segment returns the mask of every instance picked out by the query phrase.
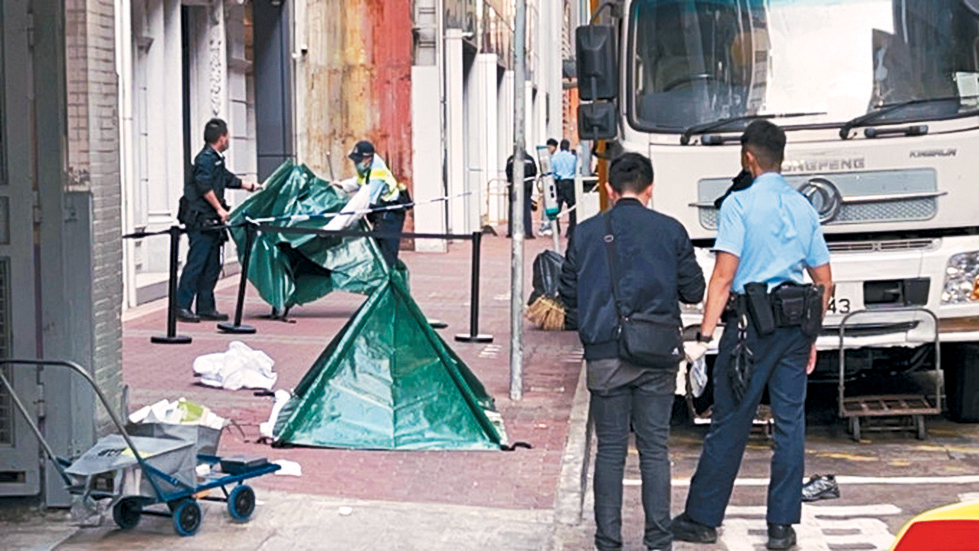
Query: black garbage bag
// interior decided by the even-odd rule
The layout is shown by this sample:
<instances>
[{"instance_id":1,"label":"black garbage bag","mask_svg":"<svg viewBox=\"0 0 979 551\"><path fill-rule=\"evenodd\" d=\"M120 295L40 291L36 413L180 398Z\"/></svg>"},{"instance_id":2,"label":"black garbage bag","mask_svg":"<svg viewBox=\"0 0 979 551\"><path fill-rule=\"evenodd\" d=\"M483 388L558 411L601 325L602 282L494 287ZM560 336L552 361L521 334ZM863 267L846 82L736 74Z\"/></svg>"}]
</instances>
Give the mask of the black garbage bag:
<instances>
[{"instance_id":1,"label":"black garbage bag","mask_svg":"<svg viewBox=\"0 0 979 551\"><path fill-rule=\"evenodd\" d=\"M535 259L533 265L533 290L528 301L528 305L534 303L539 297L544 296L551 298L558 298L561 272L562 265L564 261L564 257L555 251L551 250L546 250L538 255Z\"/></svg>"}]
</instances>

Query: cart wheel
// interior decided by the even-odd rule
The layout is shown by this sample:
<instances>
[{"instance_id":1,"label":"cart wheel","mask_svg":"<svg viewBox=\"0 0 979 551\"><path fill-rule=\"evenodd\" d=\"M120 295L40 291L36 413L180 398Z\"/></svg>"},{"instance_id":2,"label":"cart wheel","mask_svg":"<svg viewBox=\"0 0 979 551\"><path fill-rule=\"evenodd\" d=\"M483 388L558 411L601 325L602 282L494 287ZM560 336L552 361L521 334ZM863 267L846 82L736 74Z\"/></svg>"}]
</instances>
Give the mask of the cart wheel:
<instances>
[{"instance_id":1,"label":"cart wheel","mask_svg":"<svg viewBox=\"0 0 979 551\"><path fill-rule=\"evenodd\" d=\"M918 440L925 440L927 437L927 431L924 417L925 416L921 415L914 416L914 421L916 432L916 436Z\"/></svg>"},{"instance_id":2,"label":"cart wheel","mask_svg":"<svg viewBox=\"0 0 979 551\"><path fill-rule=\"evenodd\" d=\"M850 430L852 438L855 442L860 442L861 438L860 431L860 421L858 417L852 417L850 420Z\"/></svg>"},{"instance_id":3,"label":"cart wheel","mask_svg":"<svg viewBox=\"0 0 979 551\"><path fill-rule=\"evenodd\" d=\"M175 532L181 536L192 536L199 530L202 520L202 511L200 505L194 500L188 499L179 503L173 511L173 523Z\"/></svg>"},{"instance_id":4,"label":"cart wheel","mask_svg":"<svg viewBox=\"0 0 979 551\"><path fill-rule=\"evenodd\" d=\"M255 509L256 503L256 499L254 491L249 485L241 484L233 489L228 498L228 510L232 518L238 521L245 522L251 517Z\"/></svg>"},{"instance_id":5,"label":"cart wheel","mask_svg":"<svg viewBox=\"0 0 979 551\"><path fill-rule=\"evenodd\" d=\"M120 529L125 530L129 530L137 526L141 519L142 507L141 499L134 497L124 497L113 506L113 519Z\"/></svg>"}]
</instances>

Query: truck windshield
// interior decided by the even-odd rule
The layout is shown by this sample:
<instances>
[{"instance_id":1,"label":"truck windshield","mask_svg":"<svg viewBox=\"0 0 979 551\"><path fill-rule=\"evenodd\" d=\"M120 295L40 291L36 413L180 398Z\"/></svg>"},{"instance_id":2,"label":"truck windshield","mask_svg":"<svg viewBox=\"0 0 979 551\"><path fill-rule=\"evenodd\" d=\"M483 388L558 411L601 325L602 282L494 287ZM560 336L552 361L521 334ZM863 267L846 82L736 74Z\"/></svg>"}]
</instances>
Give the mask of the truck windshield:
<instances>
[{"instance_id":1,"label":"truck windshield","mask_svg":"<svg viewBox=\"0 0 979 551\"><path fill-rule=\"evenodd\" d=\"M890 122L946 118L975 111L979 103L979 19L959 0L634 0L629 10L629 98L631 124L644 131L674 132L720 119L767 113L811 112L820 114L797 121L800 125L842 123L886 105L915 100L952 97L951 101L926 102L913 109L899 109L876 120Z\"/></svg>"}]
</instances>

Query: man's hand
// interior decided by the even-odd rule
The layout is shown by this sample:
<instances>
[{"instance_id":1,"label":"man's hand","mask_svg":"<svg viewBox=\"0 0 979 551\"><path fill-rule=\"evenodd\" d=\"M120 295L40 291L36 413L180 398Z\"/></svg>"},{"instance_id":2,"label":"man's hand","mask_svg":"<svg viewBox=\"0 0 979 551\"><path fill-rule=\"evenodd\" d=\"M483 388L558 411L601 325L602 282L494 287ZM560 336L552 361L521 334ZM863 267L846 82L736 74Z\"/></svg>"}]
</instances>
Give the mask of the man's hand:
<instances>
[{"instance_id":1,"label":"man's hand","mask_svg":"<svg viewBox=\"0 0 979 551\"><path fill-rule=\"evenodd\" d=\"M700 341L685 341L683 344L687 362L693 364L704 356L708 350L708 344Z\"/></svg>"},{"instance_id":2,"label":"man's hand","mask_svg":"<svg viewBox=\"0 0 979 551\"><path fill-rule=\"evenodd\" d=\"M220 218L222 223L227 223L228 220L230 216L230 214L227 210L222 207L217 210L217 213Z\"/></svg>"},{"instance_id":3,"label":"man's hand","mask_svg":"<svg viewBox=\"0 0 979 551\"><path fill-rule=\"evenodd\" d=\"M817 351L816 346L817 345L813 344L810 352L810 356L807 364L806 371L806 375L811 375L815 368L817 356Z\"/></svg>"},{"instance_id":4,"label":"man's hand","mask_svg":"<svg viewBox=\"0 0 979 551\"><path fill-rule=\"evenodd\" d=\"M264 188L263 187L262 185L254 182L245 182L243 183L248 185L244 188L251 192L258 191Z\"/></svg>"}]
</instances>

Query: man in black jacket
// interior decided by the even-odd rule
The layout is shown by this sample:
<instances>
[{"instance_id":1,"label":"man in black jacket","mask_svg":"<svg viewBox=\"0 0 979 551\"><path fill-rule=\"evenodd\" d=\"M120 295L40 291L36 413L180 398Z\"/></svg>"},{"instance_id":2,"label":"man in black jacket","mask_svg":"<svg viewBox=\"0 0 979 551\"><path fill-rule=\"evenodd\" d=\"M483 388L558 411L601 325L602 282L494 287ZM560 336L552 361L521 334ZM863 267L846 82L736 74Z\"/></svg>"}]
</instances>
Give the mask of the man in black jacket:
<instances>
[{"instance_id":1,"label":"man in black jacket","mask_svg":"<svg viewBox=\"0 0 979 551\"><path fill-rule=\"evenodd\" d=\"M205 126L204 134L205 146L195 158L192 174L185 184L178 214L179 221L186 225L190 246L179 284L177 303L177 317L180 321L196 323L202 320L217 321L228 320L228 315L217 312L214 295L214 289L221 272L220 254L222 245L228 239L224 229L209 229L227 222L230 208L224 200L225 189L261 190L262 186L256 183L244 182L227 169L223 152L228 149L230 140L227 124L221 119L215 118L210 120ZM191 310L196 301L197 314Z\"/></svg>"},{"instance_id":2,"label":"man in black jacket","mask_svg":"<svg viewBox=\"0 0 979 551\"><path fill-rule=\"evenodd\" d=\"M670 470L667 445L670 418L676 385L676 369L650 369L629 364L618 357L619 315L643 314L669 320L681 326L679 302L697 304L704 296L705 281L687 233L678 221L646 208L652 194L653 169L648 157L629 152L611 162L607 192L616 205L607 215L596 216L579 224L571 239L562 271L561 294L564 304L578 309L579 335L585 349L587 384L591 394L591 410L598 442L594 482L596 530L595 545L600 551L622 548L621 527L622 481L631 423L635 431L640 458L645 526L644 543L648 549L671 550L670 513ZM610 216L615 245L615 272L618 278L620 313L612 296L605 216Z\"/></svg>"},{"instance_id":3,"label":"man in black jacket","mask_svg":"<svg viewBox=\"0 0 979 551\"><path fill-rule=\"evenodd\" d=\"M523 216L525 238L534 240L532 216L531 212L532 208L532 196L534 184L538 173L536 162L532 156L525 151L524 154L524 184L522 187L524 195ZM509 211L507 237L511 237L514 217L513 206L515 189L519 189L513 185L513 154L507 160L505 170L508 183Z\"/></svg>"}]
</instances>

